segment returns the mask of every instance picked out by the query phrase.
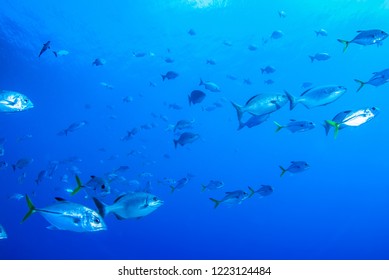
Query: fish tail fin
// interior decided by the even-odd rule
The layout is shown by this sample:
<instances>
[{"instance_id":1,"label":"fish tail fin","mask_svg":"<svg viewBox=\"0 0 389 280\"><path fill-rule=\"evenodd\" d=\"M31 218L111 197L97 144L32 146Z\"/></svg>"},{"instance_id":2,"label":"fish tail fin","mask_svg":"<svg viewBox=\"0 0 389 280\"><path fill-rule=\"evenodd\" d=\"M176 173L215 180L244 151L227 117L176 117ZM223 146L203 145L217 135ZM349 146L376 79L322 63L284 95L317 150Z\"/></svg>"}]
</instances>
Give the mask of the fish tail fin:
<instances>
[{"instance_id":1,"label":"fish tail fin","mask_svg":"<svg viewBox=\"0 0 389 280\"><path fill-rule=\"evenodd\" d=\"M192 104L192 100L190 95L188 95L188 98L189 106L193 105Z\"/></svg>"},{"instance_id":2,"label":"fish tail fin","mask_svg":"<svg viewBox=\"0 0 389 280\"><path fill-rule=\"evenodd\" d=\"M80 179L78 175L75 175L75 178L77 183L77 187L72 191L71 195L75 195L76 194L81 190L83 186Z\"/></svg>"},{"instance_id":3,"label":"fish tail fin","mask_svg":"<svg viewBox=\"0 0 389 280\"><path fill-rule=\"evenodd\" d=\"M104 217L110 212L108 211L107 210L107 205L102 202L96 198L94 197L93 196L93 200L97 208L99 213L102 218L106 218Z\"/></svg>"},{"instance_id":4,"label":"fish tail fin","mask_svg":"<svg viewBox=\"0 0 389 280\"><path fill-rule=\"evenodd\" d=\"M247 198L251 198L255 193L255 190L249 186L248 187L250 191L249 197Z\"/></svg>"},{"instance_id":5,"label":"fish tail fin","mask_svg":"<svg viewBox=\"0 0 389 280\"><path fill-rule=\"evenodd\" d=\"M246 124L239 119L238 118L239 124L239 125L237 129L238 130L240 130L245 127Z\"/></svg>"},{"instance_id":6,"label":"fish tail fin","mask_svg":"<svg viewBox=\"0 0 389 280\"><path fill-rule=\"evenodd\" d=\"M243 110L241 106L231 101L232 106L233 105L237 112L238 121L240 122L243 114Z\"/></svg>"},{"instance_id":7,"label":"fish tail fin","mask_svg":"<svg viewBox=\"0 0 389 280\"><path fill-rule=\"evenodd\" d=\"M214 208L215 209L220 205L220 201L212 198L209 198L211 201L215 203Z\"/></svg>"},{"instance_id":8,"label":"fish tail fin","mask_svg":"<svg viewBox=\"0 0 389 280\"><path fill-rule=\"evenodd\" d=\"M323 126L325 130L326 136L328 136L329 131L331 127L326 121L325 121L323 125Z\"/></svg>"},{"instance_id":9,"label":"fish tail fin","mask_svg":"<svg viewBox=\"0 0 389 280\"><path fill-rule=\"evenodd\" d=\"M295 97L288 93L288 92L284 90L285 93L290 103L290 110L293 110L298 103L298 101L297 103Z\"/></svg>"},{"instance_id":10,"label":"fish tail fin","mask_svg":"<svg viewBox=\"0 0 389 280\"><path fill-rule=\"evenodd\" d=\"M279 166L282 171L280 175L280 177L281 177L285 174L287 170L281 166Z\"/></svg>"},{"instance_id":11,"label":"fish tail fin","mask_svg":"<svg viewBox=\"0 0 389 280\"><path fill-rule=\"evenodd\" d=\"M318 31L313 31L315 32L317 37L319 36L320 32Z\"/></svg>"},{"instance_id":12,"label":"fish tail fin","mask_svg":"<svg viewBox=\"0 0 389 280\"><path fill-rule=\"evenodd\" d=\"M175 193L174 192L176 188L172 185L168 187L172 188L171 189L171 193Z\"/></svg>"},{"instance_id":13,"label":"fish tail fin","mask_svg":"<svg viewBox=\"0 0 389 280\"><path fill-rule=\"evenodd\" d=\"M334 127L335 128L334 135L334 139L336 139L338 135L340 124L340 123L335 122L331 120L326 120L326 123L330 124L329 125Z\"/></svg>"},{"instance_id":14,"label":"fish tail fin","mask_svg":"<svg viewBox=\"0 0 389 280\"><path fill-rule=\"evenodd\" d=\"M279 132L283 127L284 129L284 126L280 125L278 122L274 121L273 120L274 123L277 127L275 131L275 132Z\"/></svg>"},{"instance_id":15,"label":"fish tail fin","mask_svg":"<svg viewBox=\"0 0 389 280\"><path fill-rule=\"evenodd\" d=\"M358 89L357 90L358 93L366 83L367 82L360 81L362 80L354 79L355 82L360 83L360 85Z\"/></svg>"},{"instance_id":16,"label":"fish tail fin","mask_svg":"<svg viewBox=\"0 0 389 280\"><path fill-rule=\"evenodd\" d=\"M26 197L27 204L29 208L29 210L25 216L23 218L21 222L22 223L32 215L36 210L36 209L28 195L24 196Z\"/></svg>"},{"instance_id":17,"label":"fish tail fin","mask_svg":"<svg viewBox=\"0 0 389 280\"><path fill-rule=\"evenodd\" d=\"M349 45L350 41L343 40L341 39L337 39L338 41L339 42L343 44L344 44L343 52L345 52L347 49Z\"/></svg>"},{"instance_id":18,"label":"fish tail fin","mask_svg":"<svg viewBox=\"0 0 389 280\"><path fill-rule=\"evenodd\" d=\"M52 51L56 58L57 56L58 58L58 55L56 51Z\"/></svg>"},{"instance_id":19,"label":"fish tail fin","mask_svg":"<svg viewBox=\"0 0 389 280\"><path fill-rule=\"evenodd\" d=\"M261 68L261 74L264 74L265 70L264 68Z\"/></svg>"},{"instance_id":20,"label":"fish tail fin","mask_svg":"<svg viewBox=\"0 0 389 280\"><path fill-rule=\"evenodd\" d=\"M161 75L161 76L164 82L164 80L165 80L167 76L162 74Z\"/></svg>"},{"instance_id":21,"label":"fish tail fin","mask_svg":"<svg viewBox=\"0 0 389 280\"><path fill-rule=\"evenodd\" d=\"M310 57L312 64L314 61L315 57L313 56L309 56L309 59Z\"/></svg>"},{"instance_id":22,"label":"fish tail fin","mask_svg":"<svg viewBox=\"0 0 389 280\"><path fill-rule=\"evenodd\" d=\"M175 149L177 148L178 140L173 140Z\"/></svg>"},{"instance_id":23,"label":"fish tail fin","mask_svg":"<svg viewBox=\"0 0 389 280\"><path fill-rule=\"evenodd\" d=\"M16 165L14 164L12 164L12 168L15 173L16 167Z\"/></svg>"},{"instance_id":24,"label":"fish tail fin","mask_svg":"<svg viewBox=\"0 0 389 280\"><path fill-rule=\"evenodd\" d=\"M202 85L204 85L204 83L202 79L200 77L200 84L199 82L200 87Z\"/></svg>"},{"instance_id":25,"label":"fish tail fin","mask_svg":"<svg viewBox=\"0 0 389 280\"><path fill-rule=\"evenodd\" d=\"M204 184L200 185L202 186L202 192L203 192L207 189L205 185Z\"/></svg>"}]
</instances>

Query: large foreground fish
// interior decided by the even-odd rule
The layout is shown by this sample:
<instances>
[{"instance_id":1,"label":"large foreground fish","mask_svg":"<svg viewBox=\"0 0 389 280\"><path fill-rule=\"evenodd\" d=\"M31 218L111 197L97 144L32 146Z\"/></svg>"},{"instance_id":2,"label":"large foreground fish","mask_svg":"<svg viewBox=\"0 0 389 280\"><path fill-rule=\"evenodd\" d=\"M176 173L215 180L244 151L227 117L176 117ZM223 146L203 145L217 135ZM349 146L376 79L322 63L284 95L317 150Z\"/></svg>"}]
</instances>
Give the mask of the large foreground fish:
<instances>
[{"instance_id":1,"label":"large foreground fish","mask_svg":"<svg viewBox=\"0 0 389 280\"><path fill-rule=\"evenodd\" d=\"M13 91L1 90L0 93L0 112L6 112L4 113L15 112L24 111L30 109L32 109L34 106L32 102L28 97L21 93Z\"/></svg>"},{"instance_id":2,"label":"large foreground fish","mask_svg":"<svg viewBox=\"0 0 389 280\"><path fill-rule=\"evenodd\" d=\"M152 194L144 192L134 192L121 195L116 199L112 205L108 205L102 202L96 198L93 199L98 209L101 216L104 217L111 213L115 215L117 219L121 220L133 218L140 218L149 215L163 205L163 201L156 196Z\"/></svg>"},{"instance_id":3,"label":"large foreground fish","mask_svg":"<svg viewBox=\"0 0 389 280\"><path fill-rule=\"evenodd\" d=\"M28 196L26 194L26 198L29 209L28 213L24 217L22 221L23 222L35 212L39 213L52 225L47 228L50 229L65 230L77 232L91 232L103 230L106 230L106 226L103 220L99 214L93 210L79 204L67 201L61 198L55 198L57 202L44 208L36 208Z\"/></svg>"}]
</instances>

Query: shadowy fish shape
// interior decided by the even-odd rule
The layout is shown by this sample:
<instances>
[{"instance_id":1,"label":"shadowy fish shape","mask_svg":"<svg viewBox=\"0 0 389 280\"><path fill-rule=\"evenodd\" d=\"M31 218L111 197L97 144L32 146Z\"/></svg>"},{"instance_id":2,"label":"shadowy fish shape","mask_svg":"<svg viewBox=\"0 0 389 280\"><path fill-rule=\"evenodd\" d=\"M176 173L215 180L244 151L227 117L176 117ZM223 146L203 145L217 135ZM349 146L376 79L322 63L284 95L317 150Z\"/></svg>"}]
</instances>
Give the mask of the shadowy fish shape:
<instances>
[{"instance_id":1,"label":"shadowy fish shape","mask_svg":"<svg viewBox=\"0 0 389 280\"><path fill-rule=\"evenodd\" d=\"M281 177L287 172L294 173L298 173L302 172L306 170L310 167L305 161L292 161L290 166L287 168L286 169L281 166L279 166L282 171L281 175L279 176Z\"/></svg>"},{"instance_id":2,"label":"shadowy fish shape","mask_svg":"<svg viewBox=\"0 0 389 280\"><path fill-rule=\"evenodd\" d=\"M272 66L269 65L263 68L261 68L261 73L264 74L270 74L275 72L277 70Z\"/></svg>"},{"instance_id":3,"label":"shadowy fish shape","mask_svg":"<svg viewBox=\"0 0 389 280\"><path fill-rule=\"evenodd\" d=\"M173 131L175 132L176 130L191 129L193 128L193 124L195 123L195 119L191 119L193 120L179 120L174 126L174 127Z\"/></svg>"},{"instance_id":4,"label":"shadowy fish shape","mask_svg":"<svg viewBox=\"0 0 389 280\"><path fill-rule=\"evenodd\" d=\"M184 177L169 186L171 189L172 194L174 191L178 189L182 189L189 181L189 178L188 177Z\"/></svg>"},{"instance_id":5,"label":"shadowy fish shape","mask_svg":"<svg viewBox=\"0 0 389 280\"><path fill-rule=\"evenodd\" d=\"M313 31L315 32L317 37L320 36L328 36L328 32L324 29L318 29L320 30L315 31L317 30Z\"/></svg>"},{"instance_id":6,"label":"shadowy fish shape","mask_svg":"<svg viewBox=\"0 0 389 280\"><path fill-rule=\"evenodd\" d=\"M241 204L242 202L243 201L248 198L248 194L245 192L241 190L236 190L238 191L226 192L226 194L221 200L217 200L213 198L210 198L211 201L215 203L214 208L216 208L221 204L226 204L230 206L234 205L235 204Z\"/></svg>"},{"instance_id":7,"label":"shadowy fish shape","mask_svg":"<svg viewBox=\"0 0 389 280\"><path fill-rule=\"evenodd\" d=\"M360 85L357 90L358 93L362 88L363 86L367 84L377 87L382 85L388 82L389 80L389 73L383 72L386 70L382 70L384 71L374 73L372 77L366 82L356 79L354 79L354 81L360 84ZM380 74L381 73L383 74Z\"/></svg>"},{"instance_id":8,"label":"shadowy fish shape","mask_svg":"<svg viewBox=\"0 0 389 280\"><path fill-rule=\"evenodd\" d=\"M274 121L277 127L276 132L280 131L282 128L286 128L287 129L293 133L298 132L303 132L308 131L314 128L315 128L315 124L313 122L309 121L298 121L291 119L289 123L286 125L280 125L278 122Z\"/></svg>"},{"instance_id":9,"label":"shadowy fish shape","mask_svg":"<svg viewBox=\"0 0 389 280\"><path fill-rule=\"evenodd\" d=\"M163 205L163 201L156 196L152 194L144 192L134 192L130 193L124 194L116 198L116 199L112 205L108 205L102 202L96 198L93 199L98 209L101 216L104 217L108 215L109 213L113 213L117 219L122 220L134 218L140 218L149 215Z\"/></svg>"},{"instance_id":10,"label":"shadowy fish shape","mask_svg":"<svg viewBox=\"0 0 389 280\"><path fill-rule=\"evenodd\" d=\"M344 53L347 49L350 43L353 43L366 46L367 45L377 44L381 44L383 40L387 38L388 34L382 30L375 29L371 30L357 31L358 35L356 36L350 41L339 39L337 40L345 45L343 51Z\"/></svg>"},{"instance_id":11,"label":"shadowy fish shape","mask_svg":"<svg viewBox=\"0 0 389 280\"><path fill-rule=\"evenodd\" d=\"M35 180L36 184L40 184L44 179L47 175L47 171L45 170L43 170L39 172L37 178Z\"/></svg>"},{"instance_id":12,"label":"shadowy fish shape","mask_svg":"<svg viewBox=\"0 0 389 280\"><path fill-rule=\"evenodd\" d=\"M42 48L38 56L39 57L46 51L49 49L50 49L50 43L52 42L48 41L45 43L44 43Z\"/></svg>"},{"instance_id":13,"label":"shadowy fish shape","mask_svg":"<svg viewBox=\"0 0 389 280\"><path fill-rule=\"evenodd\" d=\"M12 165L13 171L15 171L17 169L22 169L26 167L32 163L34 161L33 158L23 158L19 159L16 163Z\"/></svg>"},{"instance_id":14,"label":"shadowy fish shape","mask_svg":"<svg viewBox=\"0 0 389 280\"><path fill-rule=\"evenodd\" d=\"M56 57L67 56L69 53L69 51L65 50L61 50L57 51L52 51L53 53Z\"/></svg>"},{"instance_id":15,"label":"shadowy fish shape","mask_svg":"<svg viewBox=\"0 0 389 280\"><path fill-rule=\"evenodd\" d=\"M215 83L208 81L204 82L201 78L200 81L199 86L204 85L204 87L212 92L220 92L220 87Z\"/></svg>"},{"instance_id":16,"label":"shadowy fish shape","mask_svg":"<svg viewBox=\"0 0 389 280\"><path fill-rule=\"evenodd\" d=\"M0 239L7 239L7 237L8 237L6 232L3 226L0 224Z\"/></svg>"},{"instance_id":17,"label":"shadowy fish shape","mask_svg":"<svg viewBox=\"0 0 389 280\"><path fill-rule=\"evenodd\" d=\"M84 185L82 184L80 179L78 175L75 175L76 180L77 182L77 186L70 195L74 195L77 193L82 189L86 189L87 193L92 195L93 196L103 197L111 193L111 189L109 183L104 179L100 177L94 176L90 176L91 179Z\"/></svg>"},{"instance_id":18,"label":"shadowy fish shape","mask_svg":"<svg viewBox=\"0 0 389 280\"><path fill-rule=\"evenodd\" d=\"M237 130L239 130L245 127L251 128L255 126L257 126L261 124L267 120L269 118L270 114L266 114L264 115L252 115L247 121L243 122L240 119L239 121L239 125Z\"/></svg>"},{"instance_id":19,"label":"shadowy fish shape","mask_svg":"<svg viewBox=\"0 0 389 280\"><path fill-rule=\"evenodd\" d=\"M31 109L35 106L34 105L30 99L28 97L21 93L13 91L1 90L0 93L0 112L9 113L14 112L18 112L27 110Z\"/></svg>"},{"instance_id":20,"label":"shadowy fish shape","mask_svg":"<svg viewBox=\"0 0 389 280\"><path fill-rule=\"evenodd\" d=\"M271 195L273 192L273 187L269 185L261 185L261 187L257 190L255 190L249 186L250 193L249 198L251 198L254 194L258 194L261 198L265 196Z\"/></svg>"},{"instance_id":21,"label":"shadowy fish shape","mask_svg":"<svg viewBox=\"0 0 389 280\"><path fill-rule=\"evenodd\" d=\"M187 132L183 132L177 140L173 140L176 149L178 144L182 146L186 145L187 144L192 143L199 139L200 139L200 135L195 133Z\"/></svg>"},{"instance_id":22,"label":"shadowy fish shape","mask_svg":"<svg viewBox=\"0 0 389 280\"><path fill-rule=\"evenodd\" d=\"M86 121L83 121L79 122L75 122L71 124L65 129L59 132L58 135L62 136L63 135L67 136L69 132L76 132L74 131L78 130L88 124L88 122Z\"/></svg>"},{"instance_id":23,"label":"shadowy fish shape","mask_svg":"<svg viewBox=\"0 0 389 280\"><path fill-rule=\"evenodd\" d=\"M338 132L342 125L347 126L357 127L371 120L378 115L379 111L379 108L375 107L371 107L371 108L362 109L354 111L352 111L347 115L345 117L341 122L337 122L328 120L326 120L326 124L327 123L335 128L334 137L336 140L338 133Z\"/></svg>"},{"instance_id":24,"label":"shadowy fish shape","mask_svg":"<svg viewBox=\"0 0 389 280\"><path fill-rule=\"evenodd\" d=\"M206 185L202 184L202 191L204 191L208 189L209 190L215 190L223 187L224 186L224 182L223 181L215 180L210 180L208 184Z\"/></svg>"},{"instance_id":25,"label":"shadowy fish shape","mask_svg":"<svg viewBox=\"0 0 389 280\"><path fill-rule=\"evenodd\" d=\"M286 95L290 102L290 110L292 110L296 105L300 103L304 105L305 107L309 109L320 106L324 106L333 102L340 98L347 90L345 87L336 85L328 85L324 86L320 86L308 89L299 96L301 97L296 98L291 95L285 91Z\"/></svg>"},{"instance_id":26,"label":"shadowy fish shape","mask_svg":"<svg viewBox=\"0 0 389 280\"><path fill-rule=\"evenodd\" d=\"M188 97L189 105L201 103L204 99L206 96L206 95L203 91L197 90L193 90L189 96L188 94Z\"/></svg>"},{"instance_id":27,"label":"shadowy fish shape","mask_svg":"<svg viewBox=\"0 0 389 280\"><path fill-rule=\"evenodd\" d=\"M179 74L173 71L168 71L164 76L163 74L161 75L164 82L165 79L167 79L169 80L177 78L179 75Z\"/></svg>"},{"instance_id":28,"label":"shadowy fish shape","mask_svg":"<svg viewBox=\"0 0 389 280\"><path fill-rule=\"evenodd\" d=\"M284 93L262 93L252 97L248 100L244 106L239 105L233 102L231 102L237 112L239 122L242 118L242 117L245 112L258 116L268 114L278 110L284 106L288 101L288 96Z\"/></svg>"},{"instance_id":29,"label":"shadowy fish shape","mask_svg":"<svg viewBox=\"0 0 389 280\"><path fill-rule=\"evenodd\" d=\"M310 60L311 59L312 64L314 61L315 60L320 61L324 61L329 59L331 58L329 54L327 53L317 53L313 56L309 56Z\"/></svg>"},{"instance_id":30,"label":"shadowy fish shape","mask_svg":"<svg viewBox=\"0 0 389 280\"><path fill-rule=\"evenodd\" d=\"M92 63L92 65L98 66L102 66L107 63L106 62L104 59L96 58Z\"/></svg>"},{"instance_id":31,"label":"shadowy fish shape","mask_svg":"<svg viewBox=\"0 0 389 280\"><path fill-rule=\"evenodd\" d=\"M23 217L22 223L34 213L40 213L51 225L47 229L64 230L79 232L92 232L106 230L106 226L103 220L99 214L83 205L67 201L61 198L55 198L57 202L44 208L36 208L32 202L28 195L26 195L26 199L29 209L28 213Z\"/></svg>"}]
</instances>

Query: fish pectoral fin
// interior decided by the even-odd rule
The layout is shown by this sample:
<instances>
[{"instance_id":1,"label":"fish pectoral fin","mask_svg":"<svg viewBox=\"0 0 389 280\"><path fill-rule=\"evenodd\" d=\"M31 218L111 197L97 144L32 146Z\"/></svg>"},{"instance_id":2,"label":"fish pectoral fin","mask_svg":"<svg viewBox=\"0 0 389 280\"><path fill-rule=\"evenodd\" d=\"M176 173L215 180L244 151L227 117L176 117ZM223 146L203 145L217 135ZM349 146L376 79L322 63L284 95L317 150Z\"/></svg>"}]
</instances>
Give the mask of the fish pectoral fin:
<instances>
[{"instance_id":1,"label":"fish pectoral fin","mask_svg":"<svg viewBox=\"0 0 389 280\"><path fill-rule=\"evenodd\" d=\"M125 218L115 213L114 212L115 217L119 220L125 220Z\"/></svg>"}]
</instances>

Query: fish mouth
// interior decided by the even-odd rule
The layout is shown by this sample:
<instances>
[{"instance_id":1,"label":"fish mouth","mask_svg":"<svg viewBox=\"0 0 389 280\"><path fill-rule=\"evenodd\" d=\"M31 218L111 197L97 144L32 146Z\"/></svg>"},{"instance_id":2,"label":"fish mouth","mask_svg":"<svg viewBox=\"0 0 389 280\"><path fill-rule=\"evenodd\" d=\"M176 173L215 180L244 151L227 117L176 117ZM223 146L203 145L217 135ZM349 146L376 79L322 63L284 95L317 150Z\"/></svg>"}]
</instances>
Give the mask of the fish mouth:
<instances>
[{"instance_id":1,"label":"fish mouth","mask_svg":"<svg viewBox=\"0 0 389 280\"><path fill-rule=\"evenodd\" d=\"M154 201L149 203L149 206L152 207L158 207L164 204L164 201L162 200L157 200L159 201Z\"/></svg>"}]
</instances>

